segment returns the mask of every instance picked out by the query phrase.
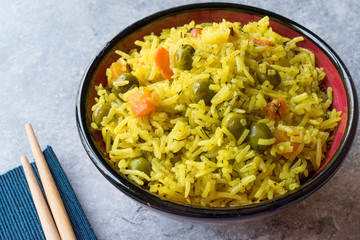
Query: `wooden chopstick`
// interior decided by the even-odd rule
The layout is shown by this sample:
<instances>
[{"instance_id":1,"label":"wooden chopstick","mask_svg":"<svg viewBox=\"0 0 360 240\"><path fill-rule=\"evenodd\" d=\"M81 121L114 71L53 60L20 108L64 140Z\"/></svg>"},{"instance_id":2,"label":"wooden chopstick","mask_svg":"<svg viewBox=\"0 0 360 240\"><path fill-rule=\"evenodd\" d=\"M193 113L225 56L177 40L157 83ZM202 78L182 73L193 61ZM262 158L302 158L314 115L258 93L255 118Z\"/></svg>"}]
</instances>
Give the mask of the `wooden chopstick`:
<instances>
[{"instance_id":1,"label":"wooden chopstick","mask_svg":"<svg viewBox=\"0 0 360 240\"><path fill-rule=\"evenodd\" d=\"M45 193L47 199L59 233L62 239L68 240L76 239L76 237L71 224L65 208L59 193L46 161L38 142L32 127L30 123L27 123L25 126L27 134L31 147L39 174Z\"/></svg>"},{"instance_id":2,"label":"wooden chopstick","mask_svg":"<svg viewBox=\"0 0 360 240\"><path fill-rule=\"evenodd\" d=\"M21 156L21 161L27 182L31 193L33 201L41 223L46 239L48 240L52 239L57 240L61 240L58 232L49 209L40 188L26 156Z\"/></svg>"}]
</instances>

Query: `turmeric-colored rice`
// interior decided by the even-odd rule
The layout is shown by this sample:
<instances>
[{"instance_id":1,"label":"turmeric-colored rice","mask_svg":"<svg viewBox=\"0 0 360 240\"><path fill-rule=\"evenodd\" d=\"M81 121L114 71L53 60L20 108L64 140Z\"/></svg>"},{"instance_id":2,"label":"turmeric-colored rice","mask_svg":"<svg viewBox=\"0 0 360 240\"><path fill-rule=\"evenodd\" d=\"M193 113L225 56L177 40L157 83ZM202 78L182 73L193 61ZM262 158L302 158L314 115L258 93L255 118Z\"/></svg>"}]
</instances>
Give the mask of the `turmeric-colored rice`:
<instances>
[{"instance_id":1,"label":"turmeric-colored rice","mask_svg":"<svg viewBox=\"0 0 360 240\"><path fill-rule=\"evenodd\" d=\"M183 26L163 30L159 37L153 34L135 42L140 50L133 50L128 53L117 51L120 57L118 61L139 80L139 87L134 87L123 93L114 93L109 86L120 86L127 83L119 78L106 86L100 85L96 87L97 93L96 104L91 108L95 112L104 102L112 104L110 110L102 119L100 125L92 121L91 128L101 131L108 155L121 172L134 182L150 192L174 201L191 205L217 207L240 206L273 199L295 190L320 167L332 138L331 133L341 119L341 112L330 108L333 99L332 88L322 89L322 80L326 77L323 69L316 67L315 55L310 51L296 45L305 39L301 37L289 39L274 32L269 26L269 18L265 17L257 22L251 22L245 25L237 22L204 23L198 24L191 22ZM145 89L151 92L153 103L156 107L150 114L139 117L135 116L127 101L129 97L140 89ZM250 126L252 122L265 123L275 136L267 139L259 139L258 144L270 146L265 150L255 150L249 144ZM214 93L210 104L206 104L204 100L193 101L191 87L194 82L211 78L210 88ZM229 129L221 124L223 118L231 113L243 114L247 121L246 129L236 138ZM184 44L191 45L195 50L192 59L192 67L188 71L175 67L175 53ZM173 72L171 79L164 79L158 67L154 62L155 53L161 46L169 51L170 67ZM270 101L282 98L288 109L285 115L271 119L266 115L266 108ZM255 72L265 72L268 65L281 76L281 83L275 87L268 81L260 82ZM145 159L152 165L149 174L130 167L131 161L140 157ZM201 29L201 34L194 37L188 32L193 28ZM113 73L109 66L107 77L111 80ZM278 139L279 133L285 140Z\"/></svg>"}]
</instances>

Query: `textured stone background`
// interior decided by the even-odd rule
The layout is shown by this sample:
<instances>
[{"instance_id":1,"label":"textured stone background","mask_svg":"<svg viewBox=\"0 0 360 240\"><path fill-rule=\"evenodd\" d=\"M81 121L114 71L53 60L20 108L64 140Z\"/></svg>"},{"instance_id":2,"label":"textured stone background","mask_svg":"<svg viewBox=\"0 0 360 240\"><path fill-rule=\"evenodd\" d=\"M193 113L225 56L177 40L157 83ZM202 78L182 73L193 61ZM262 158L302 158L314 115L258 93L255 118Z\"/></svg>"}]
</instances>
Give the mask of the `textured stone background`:
<instances>
[{"instance_id":1,"label":"textured stone background","mask_svg":"<svg viewBox=\"0 0 360 240\"><path fill-rule=\"evenodd\" d=\"M91 59L107 41L129 24L157 11L183 4L198 2L185 0L169 1L156 0L126 1L119 0L105 1L95 0L91 1L69 0L58 1L2 0L0 10L0 70L1 76L0 101L0 175L20 164L19 155L32 156L24 128L25 122L31 122L42 146L52 145L99 239L262 239L360 239L360 188L359 135L355 138L355 143L342 167L328 183L313 195L295 206L263 220L230 226L212 227L190 224L169 219L152 212L136 204L105 180L88 158L80 142L75 123L75 99L79 83L83 73ZM285 16L305 26L326 41L339 55L347 66L359 90L360 34L360 4L357 0L341 1L278 1L230 1L263 8Z\"/></svg>"}]
</instances>

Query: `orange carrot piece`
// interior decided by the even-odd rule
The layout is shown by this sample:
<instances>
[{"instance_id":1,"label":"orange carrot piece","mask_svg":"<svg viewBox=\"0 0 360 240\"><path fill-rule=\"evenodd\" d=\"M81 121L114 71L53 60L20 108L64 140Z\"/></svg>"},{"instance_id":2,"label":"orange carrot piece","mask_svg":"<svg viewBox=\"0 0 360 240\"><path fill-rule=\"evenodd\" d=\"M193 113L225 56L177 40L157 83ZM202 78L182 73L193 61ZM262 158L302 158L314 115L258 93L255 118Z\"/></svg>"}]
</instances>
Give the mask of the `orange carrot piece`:
<instances>
[{"instance_id":1,"label":"orange carrot piece","mask_svg":"<svg viewBox=\"0 0 360 240\"><path fill-rule=\"evenodd\" d=\"M282 98L277 98L277 99L272 101L267 104L266 109L266 116L271 120L273 120L277 118L281 118L283 116L288 112L288 108L286 104Z\"/></svg>"},{"instance_id":2,"label":"orange carrot piece","mask_svg":"<svg viewBox=\"0 0 360 240\"><path fill-rule=\"evenodd\" d=\"M289 136L287 136L286 132L279 130L275 129L273 132L273 135L276 140L275 144L279 144L279 143L291 141ZM282 153L281 155L287 158L288 158L292 157L290 156L297 157L292 155L294 154L298 155L302 150L304 146L304 144L302 144L294 142L290 142L291 146L293 146L293 151L291 152Z\"/></svg>"},{"instance_id":3,"label":"orange carrot piece","mask_svg":"<svg viewBox=\"0 0 360 240\"><path fill-rule=\"evenodd\" d=\"M255 44L263 46L267 45L270 46L274 46L276 45L272 42L267 40L261 40L254 38L251 37L247 39L249 39L249 40L254 42Z\"/></svg>"},{"instance_id":4,"label":"orange carrot piece","mask_svg":"<svg viewBox=\"0 0 360 240\"><path fill-rule=\"evenodd\" d=\"M201 35L202 31L202 29L196 28L192 28L190 32L190 35L194 38L199 37L197 36Z\"/></svg>"},{"instance_id":5,"label":"orange carrot piece","mask_svg":"<svg viewBox=\"0 0 360 240\"><path fill-rule=\"evenodd\" d=\"M123 67L121 63L119 62L115 62L111 64L110 68L112 72L112 79L117 79L122 73L122 67Z\"/></svg>"},{"instance_id":6,"label":"orange carrot piece","mask_svg":"<svg viewBox=\"0 0 360 240\"><path fill-rule=\"evenodd\" d=\"M266 107L266 115L268 119L273 120L276 118L276 112L275 105L271 102L269 102Z\"/></svg>"},{"instance_id":7,"label":"orange carrot piece","mask_svg":"<svg viewBox=\"0 0 360 240\"><path fill-rule=\"evenodd\" d=\"M148 115L155 110L156 106L153 102L152 96L152 92L149 91L145 89L142 89L129 96L127 100L129 105L132 110L132 111L136 117L142 117Z\"/></svg>"},{"instance_id":8,"label":"orange carrot piece","mask_svg":"<svg viewBox=\"0 0 360 240\"><path fill-rule=\"evenodd\" d=\"M161 47L156 51L155 56L155 63L164 79L169 79L173 76L173 72L170 67L170 58L168 50L162 47Z\"/></svg>"},{"instance_id":9,"label":"orange carrot piece","mask_svg":"<svg viewBox=\"0 0 360 240\"><path fill-rule=\"evenodd\" d=\"M121 62L115 62L111 64L110 69L112 73L111 78L112 79L108 79L108 86L111 87L113 86L113 82L117 80L119 76L126 72L129 72L129 70L128 66L124 66Z\"/></svg>"},{"instance_id":10,"label":"orange carrot piece","mask_svg":"<svg viewBox=\"0 0 360 240\"><path fill-rule=\"evenodd\" d=\"M281 143L282 142L286 142L290 140L290 138L291 137L287 136L286 132L285 132L281 130L276 129L272 132L273 134L273 135L276 140L275 144Z\"/></svg>"}]
</instances>

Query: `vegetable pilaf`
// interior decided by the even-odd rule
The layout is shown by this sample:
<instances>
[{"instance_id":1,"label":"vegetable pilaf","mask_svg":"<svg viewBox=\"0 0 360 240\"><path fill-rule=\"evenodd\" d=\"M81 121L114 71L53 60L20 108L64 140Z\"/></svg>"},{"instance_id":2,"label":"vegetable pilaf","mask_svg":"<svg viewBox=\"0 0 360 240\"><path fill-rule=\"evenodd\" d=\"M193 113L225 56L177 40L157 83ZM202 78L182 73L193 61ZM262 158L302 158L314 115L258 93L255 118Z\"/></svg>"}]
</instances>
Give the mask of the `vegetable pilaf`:
<instances>
[{"instance_id":1,"label":"vegetable pilaf","mask_svg":"<svg viewBox=\"0 0 360 240\"><path fill-rule=\"evenodd\" d=\"M331 87L324 88L323 80L326 76L323 69L316 67L314 53L297 45L304 37L289 39L278 34L269 27L269 18L265 17L260 20L243 25L239 22L201 23L190 22L184 26L163 30L159 37L153 34L134 42L139 48L128 53L117 51L120 58L107 69L107 84L97 86L96 104L92 108L92 128L101 132L109 157L121 173L150 192L177 202L199 206L222 207L247 205L273 199L297 189L320 167L332 138L331 133L341 119L341 112L330 108L333 99Z\"/></svg>"}]
</instances>

